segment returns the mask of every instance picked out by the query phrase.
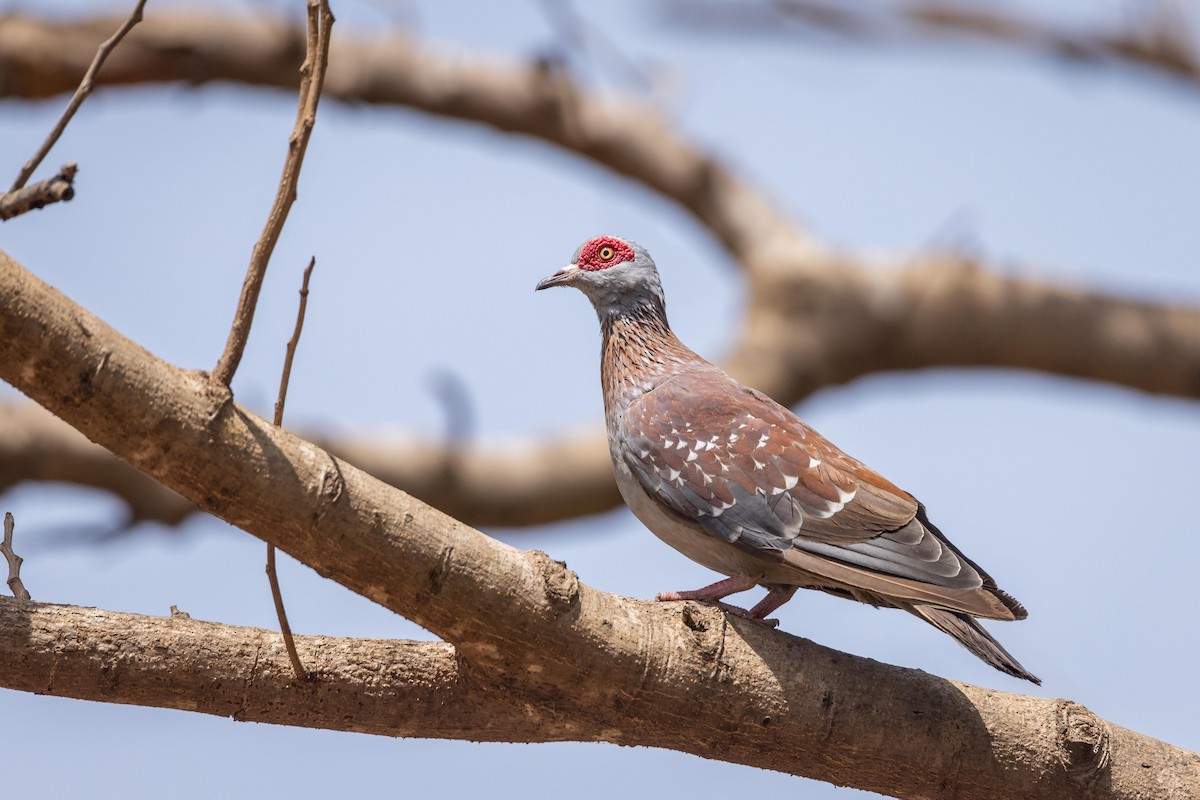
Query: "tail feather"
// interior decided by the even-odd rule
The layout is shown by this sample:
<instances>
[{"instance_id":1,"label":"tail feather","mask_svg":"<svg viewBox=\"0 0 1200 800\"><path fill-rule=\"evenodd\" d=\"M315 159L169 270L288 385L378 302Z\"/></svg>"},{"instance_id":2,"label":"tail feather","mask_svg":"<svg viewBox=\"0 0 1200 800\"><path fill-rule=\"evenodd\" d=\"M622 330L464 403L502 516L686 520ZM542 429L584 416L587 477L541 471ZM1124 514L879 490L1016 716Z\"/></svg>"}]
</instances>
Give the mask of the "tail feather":
<instances>
[{"instance_id":1,"label":"tail feather","mask_svg":"<svg viewBox=\"0 0 1200 800\"><path fill-rule=\"evenodd\" d=\"M926 605L910 604L904 608L925 620L953 638L968 650L987 663L1005 673L1041 685L1041 680L1029 672L972 617L967 614Z\"/></svg>"}]
</instances>

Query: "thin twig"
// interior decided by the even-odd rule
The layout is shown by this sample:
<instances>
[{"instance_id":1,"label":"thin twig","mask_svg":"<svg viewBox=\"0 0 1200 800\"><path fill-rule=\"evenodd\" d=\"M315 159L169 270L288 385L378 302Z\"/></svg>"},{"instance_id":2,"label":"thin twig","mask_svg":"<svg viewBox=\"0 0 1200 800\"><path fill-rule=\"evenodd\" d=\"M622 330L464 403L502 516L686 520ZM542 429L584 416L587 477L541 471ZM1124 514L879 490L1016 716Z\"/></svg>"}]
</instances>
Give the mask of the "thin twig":
<instances>
[{"instance_id":1,"label":"thin twig","mask_svg":"<svg viewBox=\"0 0 1200 800\"><path fill-rule=\"evenodd\" d=\"M60 137L82 103L93 90L96 76L106 59L125 36L143 17L143 9L147 0L138 0L137 4L130 16L110 38L100 45L92 62L67 107L53 129L38 150L22 168L9 191L14 192L22 188Z\"/></svg>"},{"instance_id":2,"label":"thin twig","mask_svg":"<svg viewBox=\"0 0 1200 800\"><path fill-rule=\"evenodd\" d=\"M992 8L958 0L907 0L903 2L847 2L836 0L774 0L762 3L731 2L727 0L665 0L660 5L668 19L700 29L723 33L787 31L797 25L865 42L901 43L924 37L970 37L1078 63L1127 65L1175 78L1194 88L1200 84L1200 53L1192 36L1189 17L1171 3L1149 3L1146 12L1120 27L1085 27L1042 19L1013 11L998 3Z\"/></svg>"},{"instance_id":3,"label":"thin twig","mask_svg":"<svg viewBox=\"0 0 1200 800\"><path fill-rule=\"evenodd\" d=\"M13 191L0 195L0 222L56 202L71 200L74 196L73 180L77 171L76 162L69 162L62 167L57 175L34 183Z\"/></svg>"},{"instance_id":4,"label":"thin twig","mask_svg":"<svg viewBox=\"0 0 1200 800\"><path fill-rule=\"evenodd\" d=\"M569 0L543 0L540 4L544 15L555 30L560 40L559 44L570 54L576 55L589 50L598 63L602 59L610 63L625 81L645 93L654 89L654 81L647 71L623 52L614 40L604 34L602 28L590 26Z\"/></svg>"},{"instance_id":5,"label":"thin twig","mask_svg":"<svg viewBox=\"0 0 1200 800\"><path fill-rule=\"evenodd\" d=\"M268 543L267 548L266 571L286 650L294 672L300 681L308 681L310 677L300 659L286 614L276 570L276 547Z\"/></svg>"},{"instance_id":6,"label":"thin twig","mask_svg":"<svg viewBox=\"0 0 1200 800\"><path fill-rule=\"evenodd\" d=\"M288 151L275 200L262 233L254 248L226 346L213 373L214 378L225 385L229 385L241 359L248 337L261 287L269 260L296 197L296 189L304 156L313 127L327 67L331 28L335 20L326 0L307 0L307 36L306 57L301 69L302 74L297 119L288 144Z\"/></svg>"},{"instance_id":7,"label":"thin twig","mask_svg":"<svg viewBox=\"0 0 1200 800\"><path fill-rule=\"evenodd\" d=\"M298 312L294 332L287 344L278 395L275 405L274 424L277 428L282 426L283 414L293 361L305 318L310 277L315 266L315 256L304 271L303 275ZM309 676L300 659L284 606L276 569L276 548L268 542L267 551L266 570L286 649L297 678L302 681L309 680Z\"/></svg>"},{"instance_id":8,"label":"thin twig","mask_svg":"<svg viewBox=\"0 0 1200 800\"><path fill-rule=\"evenodd\" d=\"M15 554L12 545L12 540L15 523L11 513L6 512L4 518L2 543L0 543L0 550L7 560L9 572L7 583L15 598L27 602L31 597L20 577L20 569L24 559Z\"/></svg>"},{"instance_id":9,"label":"thin twig","mask_svg":"<svg viewBox=\"0 0 1200 800\"><path fill-rule=\"evenodd\" d=\"M297 345L301 334L306 311L310 277L315 266L315 256L303 272L302 285L299 293L300 298L296 323L293 334L287 343L285 357L279 390L274 409L274 425L278 427L282 426L284 407L289 384L291 371Z\"/></svg>"}]
</instances>

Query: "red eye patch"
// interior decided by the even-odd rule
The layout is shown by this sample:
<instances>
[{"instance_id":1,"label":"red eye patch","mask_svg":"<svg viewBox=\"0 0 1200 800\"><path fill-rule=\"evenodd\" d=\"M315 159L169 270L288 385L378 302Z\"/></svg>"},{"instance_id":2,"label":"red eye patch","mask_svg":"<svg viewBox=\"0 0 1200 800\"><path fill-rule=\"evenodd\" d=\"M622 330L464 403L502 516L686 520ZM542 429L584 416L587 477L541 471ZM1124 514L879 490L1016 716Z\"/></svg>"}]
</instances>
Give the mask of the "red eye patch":
<instances>
[{"instance_id":1,"label":"red eye patch","mask_svg":"<svg viewBox=\"0 0 1200 800\"><path fill-rule=\"evenodd\" d=\"M609 236L600 236L588 241L582 249L578 262L578 268L590 271L605 269L625 261L631 261L635 259L635 254L631 247L619 239Z\"/></svg>"}]
</instances>

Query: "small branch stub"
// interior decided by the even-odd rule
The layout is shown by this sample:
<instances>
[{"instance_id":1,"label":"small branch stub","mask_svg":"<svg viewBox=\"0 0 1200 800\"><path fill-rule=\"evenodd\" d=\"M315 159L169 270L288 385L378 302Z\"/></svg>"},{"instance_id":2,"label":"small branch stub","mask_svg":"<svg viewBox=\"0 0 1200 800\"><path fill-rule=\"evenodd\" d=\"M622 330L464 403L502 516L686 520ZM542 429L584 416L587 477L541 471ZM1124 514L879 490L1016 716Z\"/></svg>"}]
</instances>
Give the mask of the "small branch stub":
<instances>
[{"instance_id":1,"label":"small branch stub","mask_svg":"<svg viewBox=\"0 0 1200 800\"><path fill-rule=\"evenodd\" d=\"M33 210L40 209L52 203L70 201L74 196L73 181L77 171L76 162L69 162L60 169L59 173L52 177L4 194L0 196L0 220L7 220Z\"/></svg>"},{"instance_id":2,"label":"small branch stub","mask_svg":"<svg viewBox=\"0 0 1200 800\"><path fill-rule=\"evenodd\" d=\"M26 589L20 576L20 570L24 560L13 551L12 541L15 522L11 513L6 512L4 517L3 538L0 549L7 561L9 570L7 583L15 598L22 601L27 601L31 599L31 595Z\"/></svg>"}]
</instances>

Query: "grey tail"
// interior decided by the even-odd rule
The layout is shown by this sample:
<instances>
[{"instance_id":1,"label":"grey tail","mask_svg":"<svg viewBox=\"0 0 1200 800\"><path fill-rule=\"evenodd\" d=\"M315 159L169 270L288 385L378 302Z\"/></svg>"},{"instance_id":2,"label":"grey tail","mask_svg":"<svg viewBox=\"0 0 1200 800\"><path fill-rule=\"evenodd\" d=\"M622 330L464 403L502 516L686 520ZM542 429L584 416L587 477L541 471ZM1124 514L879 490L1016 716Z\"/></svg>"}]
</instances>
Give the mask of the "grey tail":
<instances>
[{"instance_id":1,"label":"grey tail","mask_svg":"<svg viewBox=\"0 0 1200 800\"><path fill-rule=\"evenodd\" d=\"M999 670L1015 677L1029 681L1037 685L1041 685L1041 680L1029 672L994 639L974 618L967 614L927 605L911 604L906 609L919 616L953 638L968 650L987 663Z\"/></svg>"}]
</instances>

